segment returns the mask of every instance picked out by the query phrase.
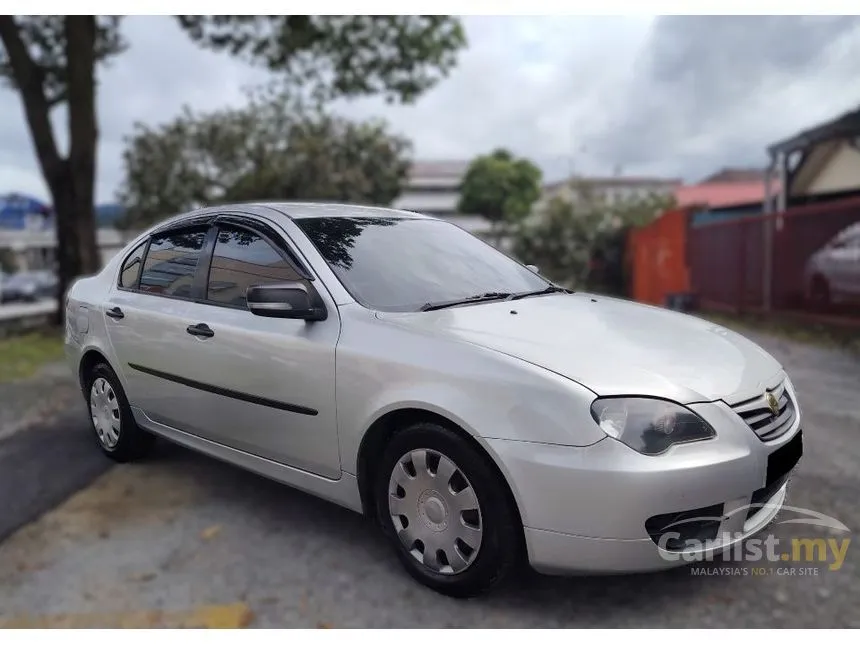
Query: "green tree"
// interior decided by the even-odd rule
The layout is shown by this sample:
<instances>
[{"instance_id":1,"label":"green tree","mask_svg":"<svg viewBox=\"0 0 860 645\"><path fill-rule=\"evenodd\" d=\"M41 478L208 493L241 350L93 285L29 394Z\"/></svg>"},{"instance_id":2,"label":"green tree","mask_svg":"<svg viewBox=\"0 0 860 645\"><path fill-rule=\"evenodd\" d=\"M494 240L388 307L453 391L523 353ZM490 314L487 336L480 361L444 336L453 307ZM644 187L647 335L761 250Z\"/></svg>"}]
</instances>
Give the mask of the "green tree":
<instances>
[{"instance_id":1,"label":"green tree","mask_svg":"<svg viewBox=\"0 0 860 645\"><path fill-rule=\"evenodd\" d=\"M526 159L516 159L508 150L498 149L488 155L482 155L472 161L462 181L458 208L461 212L481 215L489 219L498 236L506 224L516 223L527 216L532 206L539 196L542 173L532 162Z\"/></svg>"},{"instance_id":2,"label":"green tree","mask_svg":"<svg viewBox=\"0 0 860 645\"><path fill-rule=\"evenodd\" d=\"M269 199L310 199L388 205L400 192L408 171L411 146L408 140L390 133L383 121L351 122L316 109L304 109L299 102L279 94L253 98L247 107L196 114L186 108L180 116L168 124L151 128L137 123L123 155L125 174L118 196L126 208L124 227L139 228L170 215L206 204Z\"/></svg>"},{"instance_id":3,"label":"green tree","mask_svg":"<svg viewBox=\"0 0 860 645\"><path fill-rule=\"evenodd\" d=\"M515 232L513 253L524 262L535 264L550 278L573 287L623 294L626 283L624 267L624 252L627 232L630 227L646 225L675 204L673 198L656 194L610 202L603 198L602 193L586 182L575 182L571 188L571 198L556 197L519 226ZM593 271L595 264L602 265L599 271Z\"/></svg>"},{"instance_id":4,"label":"green tree","mask_svg":"<svg viewBox=\"0 0 860 645\"><path fill-rule=\"evenodd\" d=\"M123 52L127 45L121 33L121 16L16 16L0 15L0 74L20 95L42 175L49 189L56 214L60 287L63 292L73 277L97 270L99 261L95 238L94 193L98 131L96 112L97 67ZM455 63L457 53L466 43L460 20L444 16L177 16L180 25L192 41L212 51L223 51L277 73L289 87L321 100L379 94L391 101L412 101L447 74ZM62 104L67 108L68 153L60 153L51 120L51 111Z\"/></svg>"}]
</instances>

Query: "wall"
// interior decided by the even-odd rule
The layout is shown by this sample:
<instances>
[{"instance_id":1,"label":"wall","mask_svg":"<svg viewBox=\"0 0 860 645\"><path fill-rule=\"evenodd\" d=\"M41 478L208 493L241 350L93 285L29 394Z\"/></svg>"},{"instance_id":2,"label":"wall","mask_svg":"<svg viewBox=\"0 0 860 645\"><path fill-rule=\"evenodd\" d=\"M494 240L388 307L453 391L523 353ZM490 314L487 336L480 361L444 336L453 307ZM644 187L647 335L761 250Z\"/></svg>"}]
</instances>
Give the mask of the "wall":
<instances>
[{"instance_id":1,"label":"wall","mask_svg":"<svg viewBox=\"0 0 860 645\"><path fill-rule=\"evenodd\" d=\"M54 230L40 231L0 230L0 248L9 249L16 261L19 270L31 270L52 269L56 252L56 236ZM97 243L99 247L102 264L106 263L113 255L123 248L126 242L136 235L136 233L123 233L115 229L101 228L97 230Z\"/></svg>"},{"instance_id":2,"label":"wall","mask_svg":"<svg viewBox=\"0 0 860 645\"><path fill-rule=\"evenodd\" d=\"M840 142L824 166L806 187L805 194L818 194L860 189L860 151L854 146L846 142Z\"/></svg>"}]
</instances>

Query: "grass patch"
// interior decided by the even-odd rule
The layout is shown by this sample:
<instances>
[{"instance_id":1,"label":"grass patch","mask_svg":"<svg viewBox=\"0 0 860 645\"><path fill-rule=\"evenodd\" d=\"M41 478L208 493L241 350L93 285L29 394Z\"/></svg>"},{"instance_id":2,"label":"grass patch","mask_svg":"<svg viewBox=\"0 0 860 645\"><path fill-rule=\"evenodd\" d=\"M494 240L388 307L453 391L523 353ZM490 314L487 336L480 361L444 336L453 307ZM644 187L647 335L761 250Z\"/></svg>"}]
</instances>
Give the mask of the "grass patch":
<instances>
[{"instance_id":1,"label":"grass patch","mask_svg":"<svg viewBox=\"0 0 860 645\"><path fill-rule=\"evenodd\" d=\"M35 374L43 365L60 360L63 356L63 341L62 336L58 331L46 332L31 333L0 339L0 382L7 382L26 378Z\"/></svg>"},{"instance_id":2,"label":"grass patch","mask_svg":"<svg viewBox=\"0 0 860 645\"><path fill-rule=\"evenodd\" d=\"M803 321L776 314L768 316L751 313L737 314L709 312L698 314L703 318L736 330L742 333L744 329L768 334L803 343L835 349L846 350L860 355L860 332L855 328L822 322Z\"/></svg>"}]
</instances>

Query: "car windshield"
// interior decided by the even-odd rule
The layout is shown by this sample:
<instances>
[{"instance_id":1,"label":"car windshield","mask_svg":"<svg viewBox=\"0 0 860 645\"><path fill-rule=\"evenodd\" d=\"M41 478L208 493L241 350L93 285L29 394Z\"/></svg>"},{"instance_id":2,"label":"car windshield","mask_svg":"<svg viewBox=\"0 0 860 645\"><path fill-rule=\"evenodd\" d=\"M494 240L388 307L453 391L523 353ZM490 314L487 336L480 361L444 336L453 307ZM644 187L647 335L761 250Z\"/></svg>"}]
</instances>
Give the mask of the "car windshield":
<instances>
[{"instance_id":1,"label":"car windshield","mask_svg":"<svg viewBox=\"0 0 860 645\"><path fill-rule=\"evenodd\" d=\"M550 283L520 264L451 223L432 219L371 217L322 217L297 219L296 223L310 239L346 288L357 301L370 308L383 311L417 311L429 304L443 303L492 293L500 294L538 291L549 287Z\"/></svg>"}]
</instances>

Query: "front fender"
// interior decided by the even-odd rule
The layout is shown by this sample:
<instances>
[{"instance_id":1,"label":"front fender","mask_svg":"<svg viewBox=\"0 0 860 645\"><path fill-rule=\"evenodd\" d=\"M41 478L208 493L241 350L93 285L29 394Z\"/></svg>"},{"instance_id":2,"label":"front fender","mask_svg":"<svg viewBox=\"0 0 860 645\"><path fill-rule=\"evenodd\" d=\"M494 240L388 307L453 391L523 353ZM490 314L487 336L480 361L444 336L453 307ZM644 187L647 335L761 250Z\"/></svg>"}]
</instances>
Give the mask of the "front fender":
<instances>
[{"instance_id":1,"label":"front fender","mask_svg":"<svg viewBox=\"0 0 860 645\"><path fill-rule=\"evenodd\" d=\"M345 330L338 348L337 373L337 407L342 470L356 474L359 448L366 432L379 418L395 410L410 409L427 410L450 420L485 445L485 438L574 446L591 445L607 437L590 416L590 406L596 395L585 387L536 365L481 347L430 337L402 342L392 336L411 332L388 329L385 342L374 346L380 349L372 353L353 349L351 332ZM355 332L364 348L373 332L369 327Z\"/></svg>"}]
</instances>

